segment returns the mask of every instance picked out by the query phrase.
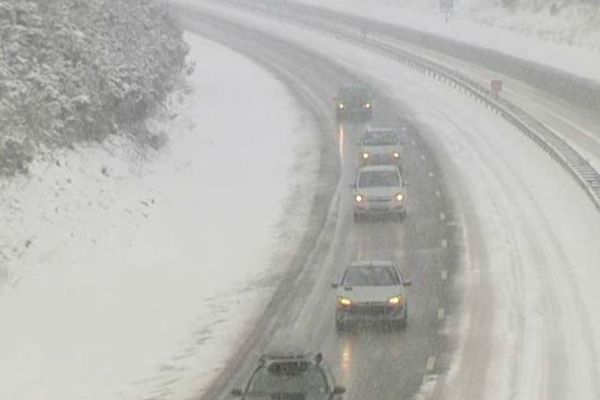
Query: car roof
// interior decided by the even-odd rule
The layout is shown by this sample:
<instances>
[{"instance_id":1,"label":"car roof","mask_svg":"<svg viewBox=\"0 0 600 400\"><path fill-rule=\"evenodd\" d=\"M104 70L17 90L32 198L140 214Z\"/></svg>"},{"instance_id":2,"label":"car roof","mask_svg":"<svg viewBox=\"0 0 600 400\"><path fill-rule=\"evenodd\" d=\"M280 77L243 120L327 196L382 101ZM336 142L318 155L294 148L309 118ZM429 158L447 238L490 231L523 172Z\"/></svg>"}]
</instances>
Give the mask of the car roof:
<instances>
[{"instance_id":1,"label":"car roof","mask_svg":"<svg viewBox=\"0 0 600 400\"><path fill-rule=\"evenodd\" d=\"M359 173L364 171L365 172L379 171L382 172L388 172L390 171L399 172L398 168L394 165L391 165L383 164L381 165L371 165L365 166L360 168Z\"/></svg>"},{"instance_id":2,"label":"car roof","mask_svg":"<svg viewBox=\"0 0 600 400\"><path fill-rule=\"evenodd\" d=\"M369 88L365 86L346 86L339 89L339 94L363 94L370 95L370 92L371 93Z\"/></svg>"},{"instance_id":3,"label":"car roof","mask_svg":"<svg viewBox=\"0 0 600 400\"><path fill-rule=\"evenodd\" d=\"M369 260L367 261L355 261L350 263L348 267L348 268L353 267L392 267L396 265L391 261L379 260Z\"/></svg>"},{"instance_id":4,"label":"car roof","mask_svg":"<svg viewBox=\"0 0 600 400\"><path fill-rule=\"evenodd\" d=\"M390 128L367 128L365 132L365 134L372 133L397 133L396 129Z\"/></svg>"}]
</instances>

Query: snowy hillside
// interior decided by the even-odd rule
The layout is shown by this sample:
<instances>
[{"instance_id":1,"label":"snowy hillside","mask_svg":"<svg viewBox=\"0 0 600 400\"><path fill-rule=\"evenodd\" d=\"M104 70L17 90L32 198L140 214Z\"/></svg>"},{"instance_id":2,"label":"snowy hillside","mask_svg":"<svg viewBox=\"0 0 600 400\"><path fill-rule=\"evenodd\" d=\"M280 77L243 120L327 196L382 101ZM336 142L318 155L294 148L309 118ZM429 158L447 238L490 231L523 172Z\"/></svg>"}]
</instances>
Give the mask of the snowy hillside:
<instances>
[{"instance_id":1,"label":"snowy hillside","mask_svg":"<svg viewBox=\"0 0 600 400\"><path fill-rule=\"evenodd\" d=\"M17 172L26 172L28 164L41 148L69 147L76 142L98 141L110 134L134 133L145 142L143 121L171 90L178 74L184 67L184 59L187 49L179 30L169 18L163 6L149 0L130 1L124 0L105 1L51 0L0 0L0 175L11 175Z\"/></svg>"},{"instance_id":2,"label":"snowy hillside","mask_svg":"<svg viewBox=\"0 0 600 400\"><path fill-rule=\"evenodd\" d=\"M144 158L134 151L129 138L114 136L100 144L94 143L56 151L52 159L33 161L29 175L0 180L0 313L3 322L0 331L0 399L29 400L188 399L198 394L219 372L256 319L282 271L272 269L272 258L293 250L301 238L315 188L319 154L309 151L317 146L318 135L285 88L264 71L240 55L190 34L186 39L191 49L189 57L197 66L184 85L169 97L168 110L150 121L151 130L169 135L170 141L158 151L149 150Z\"/></svg>"}]
</instances>

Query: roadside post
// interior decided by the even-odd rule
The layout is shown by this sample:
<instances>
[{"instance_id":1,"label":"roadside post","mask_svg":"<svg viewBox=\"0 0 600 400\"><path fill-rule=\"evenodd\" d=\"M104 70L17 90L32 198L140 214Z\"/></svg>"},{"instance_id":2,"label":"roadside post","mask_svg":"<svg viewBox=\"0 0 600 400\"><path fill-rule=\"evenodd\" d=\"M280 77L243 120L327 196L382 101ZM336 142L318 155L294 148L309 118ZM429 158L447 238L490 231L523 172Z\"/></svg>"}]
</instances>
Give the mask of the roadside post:
<instances>
[{"instance_id":1,"label":"roadside post","mask_svg":"<svg viewBox=\"0 0 600 400\"><path fill-rule=\"evenodd\" d=\"M493 95L496 100L499 98L499 95L503 88L503 82L500 80L495 79L491 81L491 91Z\"/></svg>"},{"instance_id":2,"label":"roadside post","mask_svg":"<svg viewBox=\"0 0 600 400\"><path fill-rule=\"evenodd\" d=\"M439 0L440 7L440 11L444 14L445 22L449 22L449 18L453 11L454 5L454 0Z\"/></svg>"}]
</instances>

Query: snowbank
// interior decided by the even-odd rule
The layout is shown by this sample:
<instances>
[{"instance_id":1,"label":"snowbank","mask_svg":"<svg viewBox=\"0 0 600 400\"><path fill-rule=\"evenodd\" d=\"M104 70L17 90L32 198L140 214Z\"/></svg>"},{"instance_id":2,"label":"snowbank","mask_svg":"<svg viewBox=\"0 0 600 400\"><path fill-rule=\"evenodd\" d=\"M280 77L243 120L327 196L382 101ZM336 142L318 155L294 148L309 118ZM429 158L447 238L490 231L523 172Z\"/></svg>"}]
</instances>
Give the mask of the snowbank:
<instances>
[{"instance_id":1,"label":"snowbank","mask_svg":"<svg viewBox=\"0 0 600 400\"><path fill-rule=\"evenodd\" d=\"M1 181L0 202L0 311L2 322L0 333L0 398L13 400L150 399L183 399L196 395L222 368L276 284L270 262L274 247L294 246L297 235L286 235L286 244L278 243L286 213L294 213L298 224L307 212L311 197L311 182L318 164L306 149L315 145L315 131L297 112L298 107L283 87L262 70L239 55L195 36L187 35L196 68L185 89L173 95L167 115L153 122L155 131L165 131L171 139L163 150L144 156L133 151L126 139L115 137L102 145L79 146L73 151L61 151L33 163L30 176ZM288 197L300 183L307 189L292 203ZM283 209L293 203L295 209Z\"/></svg>"},{"instance_id":2,"label":"snowbank","mask_svg":"<svg viewBox=\"0 0 600 400\"><path fill-rule=\"evenodd\" d=\"M447 23L439 8L439 0L409 0L398 2L383 0L372 0L367 2L355 0L297 0L303 3L307 3L427 32L470 44L499 51L522 59L557 68L578 76L600 82L600 8L590 5L572 6L550 15L548 9L524 9L514 13L480 0L465 0L455 1L454 13Z\"/></svg>"}]
</instances>

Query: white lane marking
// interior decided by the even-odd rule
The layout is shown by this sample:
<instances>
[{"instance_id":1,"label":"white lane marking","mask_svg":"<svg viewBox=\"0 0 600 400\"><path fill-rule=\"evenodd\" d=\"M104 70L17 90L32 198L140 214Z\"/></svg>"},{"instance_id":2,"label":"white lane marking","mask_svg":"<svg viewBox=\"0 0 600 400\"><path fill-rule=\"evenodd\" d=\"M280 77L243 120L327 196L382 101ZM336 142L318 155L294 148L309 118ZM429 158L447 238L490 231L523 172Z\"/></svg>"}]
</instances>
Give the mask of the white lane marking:
<instances>
[{"instance_id":1,"label":"white lane marking","mask_svg":"<svg viewBox=\"0 0 600 400\"><path fill-rule=\"evenodd\" d=\"M446 270L442 270L441 273L441 280L447 280L448 276L448 271Z\"/></svg>"},{"instance_id":2,"label":"white lane marking","mask_svg":"<svg viewBox=\"0 0 600 400\"><path fill-rule=\"evenodd\" d=\"M443 212L439 214L439 217L441 221L444 221L446 218L446 216Z\"/></svg>"},{"instance_id":3,"label":"white lane marking","mask_svg":"<svg viewBox=\"0 0 600 400\"><path fill-rule=\"evenodd\" d=\"M429 177L433 178L435 174L433 173L435 172L430 171L428 174Z\"/></svg>"},{"instance_id":4,"label":"white lane marking","mask_svg":"<svg viewBox=\"0 0 600 400\"><path fill-rule=\"evenodd\" d=\"M448 244L447 239L442 239L441 242L441 247L443 248L447 248Z\"/></svg>"},{"instance_id":5,"label":"white lane marking","mask_svg":"<svg viewBox=\"0 0 600 400\"><path fill-rule=\"evenodd\" d=\"M441 197L441 192L438 190L435 191L435 196L439 198Z\"/></svg>"},{"instance_id":6,"label":"white lane marking","mask_svg":"<svg viewBox=\"0 0 600 400\"><path fill-rule=\"evenodd\" d=\"M436 356L430 356L427 361L426 366L426 370L427 372L431 372L433 369L435 365L436 360Z\"/></svg>"},{"instance_id":7,"label":"white lane marking","mask_svg":"<svg viewBox=\"0 0 600 400\"><path fill-rule=\"evenodd\" d=\"M439 320L440 320L444 319L445 315L445 309L441 308L439 308L437 312L437 316Z\"/></svg>"}]
</instances>

